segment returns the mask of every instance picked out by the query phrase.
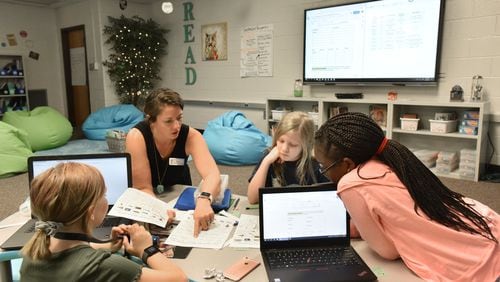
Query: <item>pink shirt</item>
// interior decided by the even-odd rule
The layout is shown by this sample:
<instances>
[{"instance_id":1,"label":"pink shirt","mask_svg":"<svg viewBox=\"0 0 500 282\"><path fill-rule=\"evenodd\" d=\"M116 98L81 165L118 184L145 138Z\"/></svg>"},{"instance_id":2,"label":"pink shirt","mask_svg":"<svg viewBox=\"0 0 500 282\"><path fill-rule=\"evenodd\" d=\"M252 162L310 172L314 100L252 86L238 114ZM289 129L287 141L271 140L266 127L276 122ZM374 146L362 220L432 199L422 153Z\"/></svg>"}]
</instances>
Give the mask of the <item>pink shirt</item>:
<instances>
[{"instance_id":1,"label":"pink shirt","mask_svg":"<svg viewBox=\"0 0 500 282\"><path fill-rule=\"evenodd\" d=\"M338 184L339 194L343 201L362 237L372 249L385 258L394 259L400 256L406 265L420 277L429 281L493 281L500 276L500 248L498 244L481 236L451 229L428 219L426 215L421 211L417 214L414 209L414 203L408 191L389 167L377 160L370 160L363 167L359 173L364 177L380 176L387 172L384 177L370 180L362 180L357 173L357 168L342 177ZM474 208L481 214L490 219L490 227L495 237L499 240L499 232L500 218L498 214L488 207L471 199L465 198L467 202L474 203Z\"/></svg>"}]
</instances>

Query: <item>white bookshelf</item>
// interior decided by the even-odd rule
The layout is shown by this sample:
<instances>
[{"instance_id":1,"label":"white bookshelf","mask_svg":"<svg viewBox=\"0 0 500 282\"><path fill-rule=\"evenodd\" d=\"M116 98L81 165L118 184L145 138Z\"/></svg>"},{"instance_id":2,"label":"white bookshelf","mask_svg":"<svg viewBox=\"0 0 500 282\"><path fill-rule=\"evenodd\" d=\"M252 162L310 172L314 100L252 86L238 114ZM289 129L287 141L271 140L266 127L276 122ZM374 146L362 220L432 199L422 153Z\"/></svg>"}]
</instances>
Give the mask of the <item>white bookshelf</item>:
<instances>
[{"instance_id":1,"label":"white bookshelf","mask_svg":"<svg viewBox=\"0 0 500 282\"><path fill-rule=\"evenodd\" d=\"M371 104L385 109L386 120L385 126L381 126L388 138L395 140L412 149L428 149L438 151L452 152L464 149L476 150L475 172L473 177L460 175L457 170L445 174L439 173L434 168L430 169L438 176L478 181L484 170L487 159L486 152L488 124L489 102L452 102L398 101L358 99L314 98L268 98L266 105L266 120L269 132L273 125L280 121L272 119L272 110L280 107L298 111L310 112L313 108L317 108L319 115L318 122L319 126L328 119L331 107L347 107L349 111L362 112L369 115ZM444 133L431 132L429 119L434 119L434 114L438 112L455 112L460 122L462 116L465 111L479 111L478 135L469 135L456 132ZM419 129L415 131L402 130L400 118L404 113L416 113L420 119Z\"/></svg>"},{"instance_id":2,"label":"white bookshelf","mask_svg":"<svg viewBox=\"0 0 500 282\"><path fill-rule=\"evenodd\" d=\"M3 117L4 112L14 110L29 110L29 105L26 81L26 75L24 67L23 57L22 55L0 54L0 117ZM3 73L4 69L9 65L14 65L14 71L7 71Z\"/></svg>"}]
</instances>

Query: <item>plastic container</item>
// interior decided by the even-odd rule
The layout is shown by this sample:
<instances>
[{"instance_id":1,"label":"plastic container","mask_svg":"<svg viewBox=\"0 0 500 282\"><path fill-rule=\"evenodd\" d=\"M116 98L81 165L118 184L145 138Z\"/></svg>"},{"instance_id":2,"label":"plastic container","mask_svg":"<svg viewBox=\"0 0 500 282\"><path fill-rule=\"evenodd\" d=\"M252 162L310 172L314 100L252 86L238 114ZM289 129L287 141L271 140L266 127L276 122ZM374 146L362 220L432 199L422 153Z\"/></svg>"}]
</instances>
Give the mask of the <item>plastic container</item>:
<instances>
[{"instance_id":1,"label":"plastic container","mask_svg":"<svg viewBox=\"0 0 500 282\"><path fill-rule=\"evenodd\" d=\"M287 110L272 110L271 113L272 115L272 119L275 120L281 120L283 116L287 114L288 113L290 112Z\"/></svg>"},{"instance_id":2,"label":"plastic container","mask_svg":"<svg viewBox=\"0 0 500 282\"><path fill-rule=\"evenodd\" d=\"M461 149L460 152L460 160L469 160L475 162L476 158L476 150L470 149Z\"/></svg>"},{"instance_id":3,"label":"plastic container","mask_svg":"<svg viewBox=\"0 0 500 282\"><path fill-rule=\"evenodd\" d=\"M448 164L456 162L458 165L458 153L456 152L450 152L443 151L439 152L437 159L438 164L439 162L443 164Z\"/></svg>"},{"instance_id":4,"label":"plastic container","mask_svg":"<svg viewBox=\"0 0 500 282\"><path fill-rule=\"evenodd\" d=\"M416 131L418 128L419 118L413 119L415 118L400 118L401 122L401 129L403 130Z\"/></svg>"},{"instance_id":5,"label":"plastic container","mask_svg":"<svg viewBox=\"0 0 500 282\"><path fill-rule=\"evenodd\" d=\"M457 127L457 120L435 120L429 119L430 125L430 130L431 132L440 133L444 133L455 132Z\"/></svg>"},{"instance_id":6,"label":"plastic container","mask_svg":"<svg viewBox=\"0 0 500 282\"><path fill-rule=\"evenodd\" d=\"M294 83L294 97L302 97L303 95L303 84L301 79L296 79Z\"/></svg>"}]
</instances>

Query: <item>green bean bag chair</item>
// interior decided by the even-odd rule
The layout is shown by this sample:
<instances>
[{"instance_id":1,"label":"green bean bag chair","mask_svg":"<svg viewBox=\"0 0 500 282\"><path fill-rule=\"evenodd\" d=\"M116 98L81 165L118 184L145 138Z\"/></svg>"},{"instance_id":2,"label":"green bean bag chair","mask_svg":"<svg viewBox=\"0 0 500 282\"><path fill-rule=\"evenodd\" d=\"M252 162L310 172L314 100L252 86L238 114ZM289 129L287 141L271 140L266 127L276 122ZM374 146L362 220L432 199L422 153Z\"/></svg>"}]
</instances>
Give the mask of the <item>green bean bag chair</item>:
<instances>
[{"instance_id":1,"label":"green bean bag chair","mask_svg":"<svg viewBox=\"0 0 500 282\"><path fill-rule=\"evenodd\" d=\"M9 111L4 114L3 121L17 128L22 129L27 133L30 144L33 151L52 149L66 144L71 137L73 129L71 124L66 117L61 114L56 110L47 106L42 106L36 108L31 111Z\"/></svg>"},{"instance_id":2,"label":"green bean bag chair","mask_svg":"<svg viewBox=\"0 0 500 282\"><path fill-rule=\"evenodd\" d=\"M14 127L4 122L0 121L0 171L0 178L8 177L14 174L28 171L27 170L27 159L32 153L31 147L27 137L27 133L23 130Z\"/></svg>"}]
</instances>

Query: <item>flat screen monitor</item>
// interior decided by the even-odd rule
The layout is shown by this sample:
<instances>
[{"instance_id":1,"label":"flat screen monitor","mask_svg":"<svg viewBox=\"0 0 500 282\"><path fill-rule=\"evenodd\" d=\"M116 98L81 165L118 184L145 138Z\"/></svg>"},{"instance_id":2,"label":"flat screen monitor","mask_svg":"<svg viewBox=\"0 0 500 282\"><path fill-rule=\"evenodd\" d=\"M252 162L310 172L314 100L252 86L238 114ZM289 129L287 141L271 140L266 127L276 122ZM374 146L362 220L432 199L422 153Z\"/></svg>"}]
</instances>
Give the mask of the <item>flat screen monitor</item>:
<instances>
[{"instance_id":1,"label":"flat screen monitor","mask_svg":"<svg viewBox=\"0 0 500 282\"><path fill-rule=\"evenodd\" d=\"M388 85L436 85L439 77L439 66L441 43L441 34L444 10L444 0L381 0L354 3L309 9L304 11L304 46L303 81L307 84Z\"/></svg>"}]
</instances>

